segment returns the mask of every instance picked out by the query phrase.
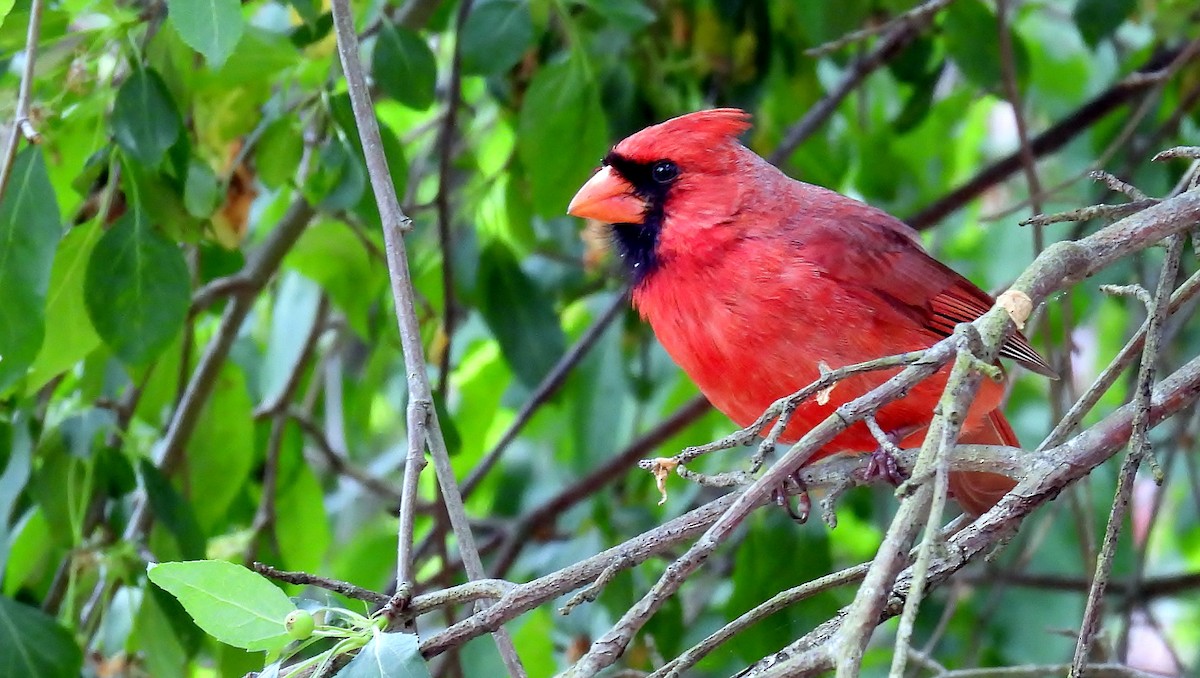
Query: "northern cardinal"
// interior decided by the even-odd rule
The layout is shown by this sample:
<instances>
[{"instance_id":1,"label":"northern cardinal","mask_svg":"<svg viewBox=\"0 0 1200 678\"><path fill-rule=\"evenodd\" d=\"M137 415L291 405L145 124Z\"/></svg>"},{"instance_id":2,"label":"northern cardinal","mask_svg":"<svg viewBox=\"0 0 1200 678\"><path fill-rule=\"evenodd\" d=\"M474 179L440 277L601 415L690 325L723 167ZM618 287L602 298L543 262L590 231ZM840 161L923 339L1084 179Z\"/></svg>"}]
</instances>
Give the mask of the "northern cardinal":
<instances>
[{"instance_id":1,"label":"northern cardinal","mask_svg":"<svg viewBox=\"0 0 1200 678\"><path fill-rule=\"evenodd\" d=\"M771 403L817 380L821 362L833 368L928 347L950 334L958 323L975 320L994 305L987 293L925 253L914 230L887 213L827 189L793 180L737 141L750 125L746 112L725 108L691 113L644 129L619 142L569 203L568 214L611 224L613 240L633 279L632 303L652 327L663 346L717 409L741 426L750 425ZM948 376L949 365L876 413L877 423L901 446L920 445ZM961 442L1018 446L1014 432L998 408L1004 387L986 379L965 418ZM823 404L812 398L800 405L780 441L794 441L844 403L867 392L898 370L865 373L839 382ZM977 516L995 504L1015 483L1003 475L975 472L951 474L951 493L965 510ZM879 453L880 445L866 426L860 422L839 435L809 461L837 453ZM1005 344L1000 354L1048 377L1054 372L1019 333Z\"/></svg>"}]
</instances>

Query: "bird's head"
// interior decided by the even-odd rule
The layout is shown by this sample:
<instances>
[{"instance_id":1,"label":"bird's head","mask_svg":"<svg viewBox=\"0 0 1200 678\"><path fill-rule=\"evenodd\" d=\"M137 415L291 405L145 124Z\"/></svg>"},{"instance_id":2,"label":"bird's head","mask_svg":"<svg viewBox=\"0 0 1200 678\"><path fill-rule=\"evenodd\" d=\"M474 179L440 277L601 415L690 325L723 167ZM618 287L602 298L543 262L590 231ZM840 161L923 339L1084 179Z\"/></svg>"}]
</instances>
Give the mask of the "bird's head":
<instances>
[{"instance_id":1,"label":"bird's head","mask_svg":"<svg viewBox=\"0 0 1200 678\"><path fill-rule=\"evenodd\" d=\"M636 278L646 276L657 262L660 236L665 226L672 228L682 220L695 230L722 223L734 212L741 192L738 183L739 164L747 156L755 157L737 141L737 136L749 128L749 115L740 109L723 108L697 112L674 118L642 130L621 141L606 155L600 168L580 189L569 204L568 214L612 224L617 245Z\"/></svg>"}]
</instances>

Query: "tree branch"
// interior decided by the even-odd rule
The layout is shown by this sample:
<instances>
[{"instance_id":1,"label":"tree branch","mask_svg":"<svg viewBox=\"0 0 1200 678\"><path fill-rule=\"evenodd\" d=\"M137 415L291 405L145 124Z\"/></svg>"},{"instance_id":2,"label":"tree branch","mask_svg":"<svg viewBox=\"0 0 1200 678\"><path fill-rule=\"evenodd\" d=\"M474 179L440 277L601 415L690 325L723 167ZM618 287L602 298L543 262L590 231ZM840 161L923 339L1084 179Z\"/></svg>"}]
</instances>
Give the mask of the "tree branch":
<instances>
[{"instance_id":1,"label":"tree branch","mask_svg":"<svg viewBox=\"0 0 1200 678\"><path fill-rule=\"evenodd\" d=\"M339 56L346 78L353 111L357 124L371 184L382 221L392 293L406 367L409 396L410 452L403 485L402 506L411 512L415 507L416 476L420 469L411 445L415 437L412 425L424 423L423 437L433 459L435 471L468 577L472 580L484 579L485 575L464 508L436 412L433 407L432 390L429 382L402 233L411 228L411 221L401 210L382 149L382 142L359 55L359 47L349 0L332 0L332 9ZM520 678L526 675L510 638L501 628L493 632L498 649L511 676ZM398 535L398 571L405 572L411 565L411 538L401 529ZM401 526L405 524L402 510Z\"/></svg>"}]
</instances>

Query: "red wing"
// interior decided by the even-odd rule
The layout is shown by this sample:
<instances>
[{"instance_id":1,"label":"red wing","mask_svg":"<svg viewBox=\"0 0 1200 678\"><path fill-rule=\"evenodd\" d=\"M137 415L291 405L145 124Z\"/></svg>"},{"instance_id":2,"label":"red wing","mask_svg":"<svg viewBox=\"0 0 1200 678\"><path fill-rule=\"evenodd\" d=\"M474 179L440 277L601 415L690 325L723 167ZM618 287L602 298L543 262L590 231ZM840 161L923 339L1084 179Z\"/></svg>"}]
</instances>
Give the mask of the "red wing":
<instances>
[{"instance_id":1,"label":"red wing","mask_svg":"<svg viewBox=\"0 0 1200 678\"><path fill-rule=\"evenodd\" d=\"M993 301L987 294L963 278L959 278L953 285L934 297L929 304L931 314L927 320L928 328L944 336L951 334L958 323L974 321L992 308ZM1030 344L1025 336L1019 332L1015 332L1001 348L1000 355L1011 359L1034 372L1052 378L1058 378L1052 369Z\"/></svg>"},{"instance_id":2,"label":"red wing","mask_svg":"<svg viewBox=\"0 0 1200 678\"><path fill-rule=\"evenodd\" d=\"M815 264L830 277L839 278L839 273L849 271L872 272L868 278L843 279L845 283L868 290L897 309L909 314L913 320L936 335L949 337L958 323L974 321L991 309L994 302L988 294L953 270L929 256L923 249L915 231L886 213L830 191L808 186L808 192L821 198L811 202L797 230L808 237L797 239L796 245L804 250L801 257ZM1013 360L1035 372L1056 379L1056 374L1018 331L1001 348L1000 355Z\"/></svg>"}]
</instances>

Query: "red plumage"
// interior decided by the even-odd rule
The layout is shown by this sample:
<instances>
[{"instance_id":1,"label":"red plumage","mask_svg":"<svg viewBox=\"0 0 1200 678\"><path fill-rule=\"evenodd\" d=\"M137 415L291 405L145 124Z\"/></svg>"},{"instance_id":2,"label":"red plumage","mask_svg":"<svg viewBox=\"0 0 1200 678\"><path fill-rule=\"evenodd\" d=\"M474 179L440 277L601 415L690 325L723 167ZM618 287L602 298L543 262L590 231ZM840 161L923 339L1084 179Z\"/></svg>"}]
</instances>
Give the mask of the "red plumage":
<instances>
[{"instance_id":1,"label":"red plumage","mask_svg":"<svg viewBox=\"0 0 1200 678\"><path fill-rule=\"evenodd\" d=\"M613 223L623 254L636 265L633 302L668 352L717 408L742 427L754 421L772 402L818 379L820 362L834 368L889 355L926 348L953 331L955 324L976 319L991 307L993 299L969 281L926 254L913 230L884 212L829 190L791 179L736 140L749 127L749 116L737 109L718 109L682 116L640 131L620 142L606 160L606 167L582 188L568 211ZM877 413L882 429L899 435L904 446L920 444L949 371L947 367ZM964 422L964 442L1018 445L999 408L1003 385L985 380ZM854 376L838 384L824 405L811 398L797 410L782 439L792 442L847 401L865 393L899 370L889 370ZM956 473L951 487L963 507L976 514L986 510L1014 484L1002 475ZM866 453L879 446L864 424L856 424L818 452L813 461L837 452ZM1001 353L1048 375L1049 367L1019 334Z\"/></svg>"}]
</instances>

